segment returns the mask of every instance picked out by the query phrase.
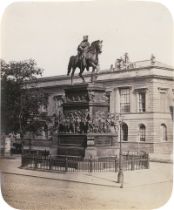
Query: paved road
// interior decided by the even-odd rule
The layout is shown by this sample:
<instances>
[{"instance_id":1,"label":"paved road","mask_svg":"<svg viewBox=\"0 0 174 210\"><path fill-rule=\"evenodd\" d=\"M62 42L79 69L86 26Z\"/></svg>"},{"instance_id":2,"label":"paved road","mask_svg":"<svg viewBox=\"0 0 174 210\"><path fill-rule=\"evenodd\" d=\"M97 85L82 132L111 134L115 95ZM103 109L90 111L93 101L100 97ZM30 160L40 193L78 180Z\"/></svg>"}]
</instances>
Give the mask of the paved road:
<instances>
[{"instance_id":1,"label":"paved road","mask_svg":"<svg viewBox=\"0 0 174 210\"><path fill-rule=\"evenodd\" d=\"M137 186L121 189L118 187L97 186L90 184L86 184L69 182L58 180L53 180L45 178L34 177L19 175L10 174L2 173L2 191L4 199L12 206L19 209L42 210L48 210L79 209L117 209L124 208L135 209L133 208L144 209L142 208L149 209L156 208L160 206L166 202L170 196L171 190L171 181L166 181L159 183L155 183L150 185L146 184L142 186Z\"/></svg>"}]
</instances>

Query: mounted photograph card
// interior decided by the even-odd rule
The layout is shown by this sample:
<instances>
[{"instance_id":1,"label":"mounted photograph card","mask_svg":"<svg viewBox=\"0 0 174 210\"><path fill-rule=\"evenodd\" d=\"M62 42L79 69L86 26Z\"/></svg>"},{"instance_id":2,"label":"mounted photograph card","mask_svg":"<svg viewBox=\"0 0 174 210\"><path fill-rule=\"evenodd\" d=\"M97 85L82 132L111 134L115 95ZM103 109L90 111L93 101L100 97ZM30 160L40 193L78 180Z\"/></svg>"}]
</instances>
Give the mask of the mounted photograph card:
<instances>
[{"instance_id":1,"label":"mounted photograph card","mask_svg":"<svg viewBox=\"0 0 174 210\"><path fill-rule=\"evenodd\" d=\"M150 209L160 208L167 203L172 194L173 174L173 118L174 96L174 67L173 30L174 24L171 13L165 5L156 2L142 1L80 1L68 2L64 1L42 2L33 1L12 3L4 11L1 23L1 129L0 152L1 190L3 200L12 207L17 209L44 210L67 209Z\"/></svg>"}]
</instances>

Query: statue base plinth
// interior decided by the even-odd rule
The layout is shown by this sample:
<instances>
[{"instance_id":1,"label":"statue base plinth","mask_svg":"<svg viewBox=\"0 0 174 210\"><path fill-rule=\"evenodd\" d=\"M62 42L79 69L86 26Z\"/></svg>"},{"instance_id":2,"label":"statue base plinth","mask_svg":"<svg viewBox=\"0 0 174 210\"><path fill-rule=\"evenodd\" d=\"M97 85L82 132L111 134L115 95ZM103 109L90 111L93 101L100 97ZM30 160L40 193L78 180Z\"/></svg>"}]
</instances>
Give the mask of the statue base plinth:
<instances>
[{"instance_id":1,"label":"statue base plinth","mask_svg":"<svg viewBox=\"0 0 174 210\"><path fill-rule=\"evenodd\" d=\"M119 154L119 147L116 146L117 138L117 136L112 134L88 134L87 139L87 146L85 150L85 159L89 159L90 157L97 158L102 157L106 157L115 156Z\"/></svg>"},{"instance_id":2,"label":"statue base plinth","mask_svg":"<svg viewBox=\"0 0 174 210\"><path fill-rule=\"evenodd\" d=\"M105 157L114 156L119 154L119 147L116 146L117 140L117 136L112 134L96 134L89 133L91 134L60 134L59 133L58 138L57 155L77 156L86 159L90 158L91 156L95 158L101 157Z\"/></svg>"}]
</instances>

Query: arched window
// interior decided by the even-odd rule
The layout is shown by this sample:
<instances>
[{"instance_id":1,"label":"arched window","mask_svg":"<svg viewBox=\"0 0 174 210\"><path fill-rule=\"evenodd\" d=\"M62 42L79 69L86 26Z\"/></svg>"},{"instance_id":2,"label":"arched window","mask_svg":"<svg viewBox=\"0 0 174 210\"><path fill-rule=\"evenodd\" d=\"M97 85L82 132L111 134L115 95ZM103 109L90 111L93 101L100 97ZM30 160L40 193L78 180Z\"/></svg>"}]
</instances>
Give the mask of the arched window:
<instances>
[{"instance_id":1,"label":"arched window","mask_svg":"<svg viewBox=\"0 0 174 210\"><path fill-rule=\"evenodd\" d=\"M167 141L167 128L165 124L161 124L160 130L161 134L160 137L162 142L163 141Z\"/></svg>"},{"instance_id":2,"label":"arched window","mask_svg":"<svg viewBox=\"0 0 174 210\"><path fill-rule=\"evenodd\" d=\"M139 140L141 141L145 141L146 137L146 128L144 124L140 124L139 129Z\"/></svg>"},{"instance_id":3,"label":"arched window","mask_svg":"<svg viewBox=\"0 0 174 210\"><path fill-rule=\"evenodd\" d=\"M123 123L122 126L122 140L124 141L128 141L128 127L126 123Z\"/></svg>"}]
</instances>

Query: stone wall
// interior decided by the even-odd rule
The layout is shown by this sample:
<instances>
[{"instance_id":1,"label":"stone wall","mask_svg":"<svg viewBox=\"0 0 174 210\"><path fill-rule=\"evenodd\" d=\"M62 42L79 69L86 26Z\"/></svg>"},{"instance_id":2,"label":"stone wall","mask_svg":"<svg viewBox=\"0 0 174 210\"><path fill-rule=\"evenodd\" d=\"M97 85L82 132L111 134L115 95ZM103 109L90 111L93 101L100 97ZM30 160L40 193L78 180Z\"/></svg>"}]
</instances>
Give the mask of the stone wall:
<instances>
[{"instance_id":1,"label":"stone wall","mask_svg":"<svg viewBox=\"0 0 174 210\"><path fill-rule=\"evenodd\" d=\"M110 112L120 113L120 96L119 89L125 87L130 87L130 107L131 113L125 113L121 114L124 122L128 125L128 142L126 148L130 147L131 151L132 150L137 148L133 146L138 144L139 138L139 125L144 124L146 128L146 142L143 144L140 142L145 148L151 152L159 152L163 153L168 151L170 153L171 151L169 142L172 142L173 138L172 116L169 107L172 100L171 98L173 88L173 81L167 81L163 79L152 78L140 79L134 80L128 79L123 81L119 81L116 83L112 82L104 83L110 93ZM146 112L140 113L138 111L136 91L140 89L144 88L146 92ZM155 143L161 141L160 130L160 124L165 124L167 128L167 142L163 142L163 144L159 144L156 146L151 145L147 146L148 144L153 142ZM166 111L161 113L160 107L160 89L165 90L166 92ZM164 151L160 146L161 147L165 147Z\"/></svg>"}]
</instances>

